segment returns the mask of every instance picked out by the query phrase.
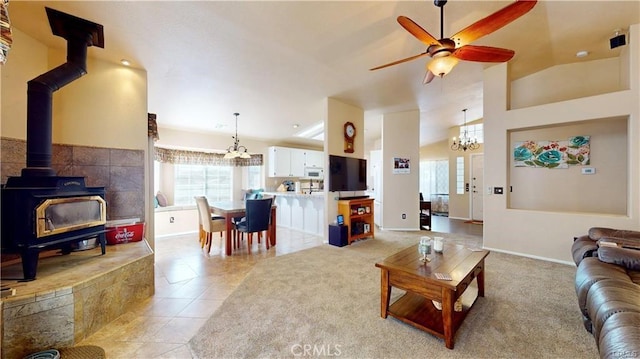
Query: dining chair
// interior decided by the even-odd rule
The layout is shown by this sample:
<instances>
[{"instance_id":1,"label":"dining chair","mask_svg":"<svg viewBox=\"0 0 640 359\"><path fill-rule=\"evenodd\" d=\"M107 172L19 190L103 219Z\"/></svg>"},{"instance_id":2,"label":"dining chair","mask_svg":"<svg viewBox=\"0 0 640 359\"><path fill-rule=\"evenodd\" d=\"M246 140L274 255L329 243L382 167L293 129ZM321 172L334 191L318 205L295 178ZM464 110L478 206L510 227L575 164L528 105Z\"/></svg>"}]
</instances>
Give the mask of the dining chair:
<instances>
[{"instance_id":1,"label":"dining chair","mask_svg":"<svg viewBox=\"0 0 640 359\"><path fill-rule=\"evenodd\" d=\"M212 216L207 198L204 196L196 196L195 199L196 200L199 217L199 237L201 248L207 247L207 253L209 253L211 248L212 233L216 232L220 232L221 244L223 239L222 233L226 228L226 218L219 216Z\"/></svg>"},{"instance_id":2,"label":"dining chair","mask_svg":"<svg viewBox=\"0 0 640 359\"><path fill-rule=\"evenodd\" d=\"M269 230L271 219L271 211L273 200L273 198L264 198L262 199L248 199L245 206L246 210L244 219L236 224L235 222L236 238L236 243L238 240L238 236L244 237L244 233L247 233L247 238L248 252L251 253L252 243L252 233L258 233L259 237L258 242L260 243L261 232ZM265 241L267 250L270 247L269 237Z\"/></svg>"}]
</instances>

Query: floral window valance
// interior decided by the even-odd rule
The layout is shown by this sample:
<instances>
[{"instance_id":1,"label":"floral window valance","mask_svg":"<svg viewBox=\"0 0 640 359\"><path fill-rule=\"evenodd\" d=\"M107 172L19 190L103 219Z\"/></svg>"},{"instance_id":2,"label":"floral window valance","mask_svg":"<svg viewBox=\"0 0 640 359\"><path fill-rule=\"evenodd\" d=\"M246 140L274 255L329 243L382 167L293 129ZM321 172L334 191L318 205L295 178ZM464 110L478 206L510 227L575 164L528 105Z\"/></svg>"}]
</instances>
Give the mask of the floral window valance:
<instances>
[{"instance_id":1,"label":"floral window valance","mask_svg":"<svg viewBox=\"0 0 640 359\"><path fill-rule=\"evenodd\" d=\"M162 163L183 164L219 166L259 166L263 164L263 154L252 154L251 158L245 159L240 158L230 159L224 159L224 153L211 153L196 151L170 149L158 147L154 147L154 159Z\"/></svg>"}]
</instances>

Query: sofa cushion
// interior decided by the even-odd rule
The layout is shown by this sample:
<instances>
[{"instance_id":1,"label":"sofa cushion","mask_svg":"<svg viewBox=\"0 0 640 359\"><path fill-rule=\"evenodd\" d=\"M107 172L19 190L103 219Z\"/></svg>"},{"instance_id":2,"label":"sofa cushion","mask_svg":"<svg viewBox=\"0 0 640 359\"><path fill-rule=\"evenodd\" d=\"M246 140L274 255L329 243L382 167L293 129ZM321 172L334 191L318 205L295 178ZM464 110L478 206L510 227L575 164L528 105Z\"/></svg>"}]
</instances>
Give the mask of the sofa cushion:
<instances>
[{"instance_id":1,"label":"sofa cushion","mask_svg":"<svg viewBox=\"0 0 640 359\"><path fill-rule=\"evenodd\" d=\"M579 307L583 314L588 316L587 311L587 294L592 285L600 280L617 279L631 283L630 278L624 267L609 264L601 261L596 257L588 257L581 261L576 271L575 288L578 299Z\"/></svg>"},{"instance_id":2,"label":"sofa cushion","mask_svg":"<svg viewBox=\"0 0 640 359\"><path fill-rule=\"evenodd\" d=\"M640 250L615 247L601 246L598 250L598 257L602 262L614 264L622 266L629 270L640 271Z\"/></svg>"},{"instance_id":3,"label":"sofa cushion","mask_svg":"<svg viewBox=\"0 0 640 359\"><path fill-rule=\"evenodd\" d=\"M630 358L640 357L640 313L630 312L620 312L612 315L604 324L601 330L598 342L600 357L609 359Z\"/></svg>"},{"instance_id":4,"label":"sofa cushion","mask_svg":"<svg viewBox=\"0 0 640 359\"><path fill-rule=\"evenodd\" d=\"M591 227L588 232L589 237L593 240L598 240L605 237L624 239L636 240L640 241L640 231L628 230L624 230L601 227Z\"/></svg>"},{"instance_id":5,"label":"sofa cushion","mask_svg":"<svg viewBox=\"0 0 640 359\"><path fill-rule=\"evenodd\" d=\"M587 314L592 321L593 325L592 332L597 341L599 336L600 330L606 320L613 314L619 311L625 311L640 312L640 286L636 285L629 280L609 279L605 279L593 284L590 288L587 295Z\"/></svg>"}]
</instances>

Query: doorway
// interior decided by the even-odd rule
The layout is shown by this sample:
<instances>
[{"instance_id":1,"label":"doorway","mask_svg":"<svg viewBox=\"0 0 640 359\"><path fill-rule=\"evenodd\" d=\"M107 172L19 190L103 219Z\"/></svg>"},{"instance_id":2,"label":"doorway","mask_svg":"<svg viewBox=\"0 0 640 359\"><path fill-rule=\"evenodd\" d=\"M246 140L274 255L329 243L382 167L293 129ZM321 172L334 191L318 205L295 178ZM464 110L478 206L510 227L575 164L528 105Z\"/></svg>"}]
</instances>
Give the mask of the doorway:
<instances>
[{"instance_id":1,"label":"doorway","mask_svg":"<svg viewBox=\"0 0 640 359\"><path fill-rule=\"evenodd\" d=\"M472 185L471 208L471 219L474 221L483 221L483 203L484 187L483 180L484 158L483 154L473 154L471 157L471 181Z\"/></svg>"}]
</instances>

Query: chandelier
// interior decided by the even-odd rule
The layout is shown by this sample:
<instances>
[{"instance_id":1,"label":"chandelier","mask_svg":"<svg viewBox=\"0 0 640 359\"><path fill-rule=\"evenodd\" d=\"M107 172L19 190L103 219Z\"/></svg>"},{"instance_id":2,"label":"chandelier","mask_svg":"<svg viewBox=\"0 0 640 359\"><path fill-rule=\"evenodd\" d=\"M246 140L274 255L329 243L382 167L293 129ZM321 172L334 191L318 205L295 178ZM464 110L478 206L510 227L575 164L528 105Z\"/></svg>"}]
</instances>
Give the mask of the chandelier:
<instances>
[{"instance_id":1,"label":"chandelier","mask_svg":"<svg viewBox=\"0 0 640 359\"><path fill-rule=\"evenodd\" d=\"M453 142L451 146L451 150L466 151L468 148L470 151L480 148L478 142L476 138L471 138L468 133L468 128L466 124L466 113L467 109L463 109L464 117L464 124L463 128L464 128L462 137L457 140L456 141L456 137L453 137Z\"/></svg>"},{"instance_id":2,"label":"chandelier","mask_svg":"<svg viewBox=\"0 0 640 359\"><path fill-rule=\"evenodd\" d=\"M231 136L234 140L234 144L228 147L227 152L224 156L224 159L229 159L240 158L247 159L251 158L250 154L247 152L247 148L245 146L239 145L239 141L237 132L238 124L238 119L239 113L234 113L236 120L236 131L235 136Z\"/></svg>"}]
</instances>

